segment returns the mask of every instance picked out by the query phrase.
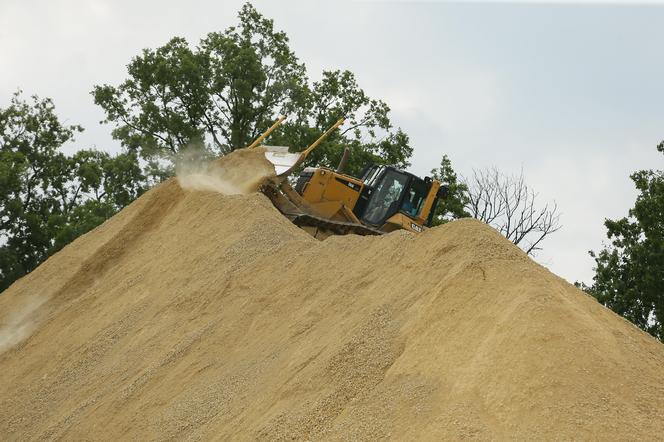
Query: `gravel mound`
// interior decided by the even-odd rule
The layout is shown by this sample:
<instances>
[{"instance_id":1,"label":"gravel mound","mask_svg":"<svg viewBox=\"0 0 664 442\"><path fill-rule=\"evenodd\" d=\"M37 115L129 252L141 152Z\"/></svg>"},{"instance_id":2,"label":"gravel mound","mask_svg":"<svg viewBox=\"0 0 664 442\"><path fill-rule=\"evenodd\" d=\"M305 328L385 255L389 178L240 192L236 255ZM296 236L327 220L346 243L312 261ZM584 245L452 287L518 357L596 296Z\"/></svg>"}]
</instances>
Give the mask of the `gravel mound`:
<instances>
[{"instance_id":1,"label":"gravel mound","mask_svg":"<svg viewBox=\"0 0 664 442\"><path fill-rule=\"evenodd\" d=\"M217 192L183 189L175 178L155 188L103 225L77 240L0 295L0 440L70 439L83 440L223 439L227 440L524 439L654 439L664 434L664 346L539 265L489 227L474 220L457 221L416 235L398 231L381 237L335 236L319 242L286 221L262 194L223 195Z\"/></svg>"}]
</instances>

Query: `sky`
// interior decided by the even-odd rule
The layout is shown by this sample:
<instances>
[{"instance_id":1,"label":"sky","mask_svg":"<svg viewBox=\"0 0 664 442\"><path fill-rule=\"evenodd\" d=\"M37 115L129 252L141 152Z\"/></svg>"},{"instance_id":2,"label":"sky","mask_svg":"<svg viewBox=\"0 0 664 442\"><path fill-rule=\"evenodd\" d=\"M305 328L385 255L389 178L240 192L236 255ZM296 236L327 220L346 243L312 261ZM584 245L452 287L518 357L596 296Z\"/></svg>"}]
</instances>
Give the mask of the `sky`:
<instances>
[{"instance_id":1,"label":"sky","mask_svg":"<svg viewBox=\"0 0 664 442\"><path fill-rule=\"evenodd\" d=\"M560 209L562 229L546 239L535 259L568 281L592 281L593 261L587 251L600 249L606 240L604 219L626 216L637 194L628 175L639 169L664 169L664 157L655 148L664 136L664 2L487 1L308 1L253 1L256 8L289 36L292 50L307 67L310 79L318 79L323 70L347 69L355 73L361 87L373 98L383 99L391 108L392 122L409 134L414 151L410 170L422 177L439 164L443 154L449 155L458 174L469 176L474 170L495 166L508 175L523 172L527 183L538 192L541 203L555 201ZM111 126L99 124L105 117L89 95L95 84L118 84L127 78L126 65L143 49L161 46L174 36L184 37L194 46L206 33L220 31L234 24L243 1L0 0L0 107L5 107L18 87L27 94L53 98L60 119L86 128L67 149L94 148L117 152L121 146L110 136Z\"/></svg>"}]
</instances>

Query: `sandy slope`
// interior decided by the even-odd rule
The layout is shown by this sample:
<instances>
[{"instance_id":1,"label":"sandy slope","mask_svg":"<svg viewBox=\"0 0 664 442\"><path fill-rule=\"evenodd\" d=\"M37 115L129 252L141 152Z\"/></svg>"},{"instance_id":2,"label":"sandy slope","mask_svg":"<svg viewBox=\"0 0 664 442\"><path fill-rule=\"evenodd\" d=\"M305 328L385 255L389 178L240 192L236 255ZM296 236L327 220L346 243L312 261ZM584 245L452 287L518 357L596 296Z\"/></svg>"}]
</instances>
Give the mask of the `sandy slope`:
<instances>
[{"instance_id":1,"label":"sandy slope","mask_svg":"<svg viewBox=\"0 0 664 442\"><path fill-rule=\"evenodd\" d=\"M337 439L545 439L648 439L664 434L664 347L533 261L487 226L475 221L459 221L416 235L398 232L381 237L334 237L320 243L286 221L261 194L225 196L218 193L182 190L175 179L155 188L104 225L76 241L0 295L0 331L6 346L0 357L0 439L222 439L226 440Z\"/></svg>"}]
</instances>

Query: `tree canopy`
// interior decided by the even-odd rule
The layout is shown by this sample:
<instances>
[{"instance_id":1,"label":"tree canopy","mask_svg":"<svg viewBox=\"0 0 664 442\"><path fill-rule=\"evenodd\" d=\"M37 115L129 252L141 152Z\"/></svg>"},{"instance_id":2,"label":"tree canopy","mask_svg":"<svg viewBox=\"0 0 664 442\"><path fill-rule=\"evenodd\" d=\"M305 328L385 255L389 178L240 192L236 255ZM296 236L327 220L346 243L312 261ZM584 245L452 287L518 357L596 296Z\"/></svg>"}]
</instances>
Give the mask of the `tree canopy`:
<instances>
[{"instance_id":1,"label":"tree canopy","mask_svg":"<svg viewBox=\"0 0 664 442\"><path fill-rule=\"evenodd\" d=\"M664 170L642 170L630 175L639 193L633 208L629 210L628 216L617 220L606 219L607 236L611 243L597 253L590 251L591 256L595 259L596 267L592 287L583 287L602 303L660 340L664 339ZM664 154L664 141L656 148Z\"/></svg>"},{"instance_id":2,"label":"tree canopy","mask_svg":"<svg viewBox=\"0 0 664 442\"><path fill-rule=\"evenodd\" d=\"M469 217L470 215L465 207L468 202L468 187L462 182L460 182L448 156L444 154L439 167L431 170L431 176L443 185L447 187L447 196L438 204L432 220L432 225L439 225L454 219Z\"/></svg>"},{"instance_id":3,"label":"tree canopy","mask_svg":"<svg viewBox=\"0 0 664 442\"><path fill-rule=\"evenodd\" d=\"M346 125L323 143L308 159L311 164L333 166L340 160L344 146L352 149L348 171L356 174L369 162L406 167L412 151L407 135L399 129L393 128L389 118L389 107L383 101L371 98L362 90L351 72L338 70L324 71L319 81L310 82L305 68L290 48L287 34L275 29L273 21L263 16L248 2L238 11L239 24L223 31L210 33L193 48L184 38L175 37L158 49L146 49L128 64L128 78L118 86L104 85L96 86L92 92L95 101L107 113L105 122L114 124L113 136L149 163L151 176L162 177L169 173L170 158L190 143L202 144L211 154L221 155L247 145L274 122L280 113L288 115L289 121L269 140L271 144L287 145L296 150L304 148L343 115L348 119Z\"/></svg>"},{"instance_id":4,"label":"tree canopy","mask_svg":"<svg viewBox=\"0 0 664 442\"><path fill-rule=\"evenodd\" d=\"M99 151L81 150L72 155L66 155L60 150L63 145L74 140L74 135L83 130L79 125L63 125L58 118L52 101L34 96L28 101L17 91L6 108L0 108L0 290L4 290L15 280L33 269L49 256L80 235L95 227L137 197L143 190L143 177L135 154L130 152L114 156Z\"/></svg>"},{"instance_id":5,"label":"tree canopy","mask_svg":"<svg viewBox=\"0 0 664 442\"><path fill-rule=\"evenodd\" d=\"M412 152L408 137L401 129L392 127L387 104L366 94L352 72L339 70L323 71L317 81L309 81L305 67L290 49L287 35L248 3L239 10L238 24L223 31L207 34L194 48L183 38L175 37L157 49L146 49L129 63L127 79L117 86L99 85L92 92L95 102L105 111L105 122L113 125L112 136L121 142L124 152L114 156L101 151L79 150L73 155L64 154L61 146L73 142L75 134L83 130L81 126L61 124L51 100L36 97L26 100L18 92L6 108L0 108L0 291L31 270L53 253L83 233L95 227L132 201L150 186L173 174L173 161L180 150L191 144L201 147L210 155L222 155L247 145L283 114L289 115L288 121L268 139L269 144L290 146L295 151L303 149L342 116L348 121L308 157L309 164L335 167L347 147L352 152L345 171L356 175L368 163L387 164L405 169Z\"/></svg>"}]
</instances>

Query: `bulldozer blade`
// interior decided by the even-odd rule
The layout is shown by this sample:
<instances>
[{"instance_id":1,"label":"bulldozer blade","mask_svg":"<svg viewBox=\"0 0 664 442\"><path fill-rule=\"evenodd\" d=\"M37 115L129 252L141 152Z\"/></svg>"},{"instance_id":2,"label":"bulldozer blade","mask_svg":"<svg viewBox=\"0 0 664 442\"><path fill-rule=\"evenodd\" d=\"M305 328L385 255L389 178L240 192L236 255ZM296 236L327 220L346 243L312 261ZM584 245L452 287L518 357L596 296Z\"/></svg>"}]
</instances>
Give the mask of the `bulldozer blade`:
<instances>
[{"instance_id":1,"label":"bulldozer blade","mask_svg":"<svg viewBox=\"0 0 664 442\"><path fill-rule=\"evenodd\" d=\"M341 117L333 126L328 129L315 141L303 151L299 153L289 153L288 147L280 146L261 146L266 149L265 155L268 160L274 165L277 176L282 177L288 176L300 165L304 162L308 155L312 151L335 130L344 123L345 119ZM281 118L269 129L268 133L280 124ZM251 145L256 145L258 140ZM265 138L265 134L261 136Z\"/></svg>"},{"instance_id":2,"label":"bulldozer blade","mask_svg":"<svg viewBox=\"0 0 664 442\"><path fill-rule=\"evenodd\" d=\"M293 169L297 167L300 164L302 155L299 153L289 153L288 147L282 146L261 146L266 150L265 155L266 159L273 164L277 176L285 176L291 173Z\"/></svg>"}]
</instances>

